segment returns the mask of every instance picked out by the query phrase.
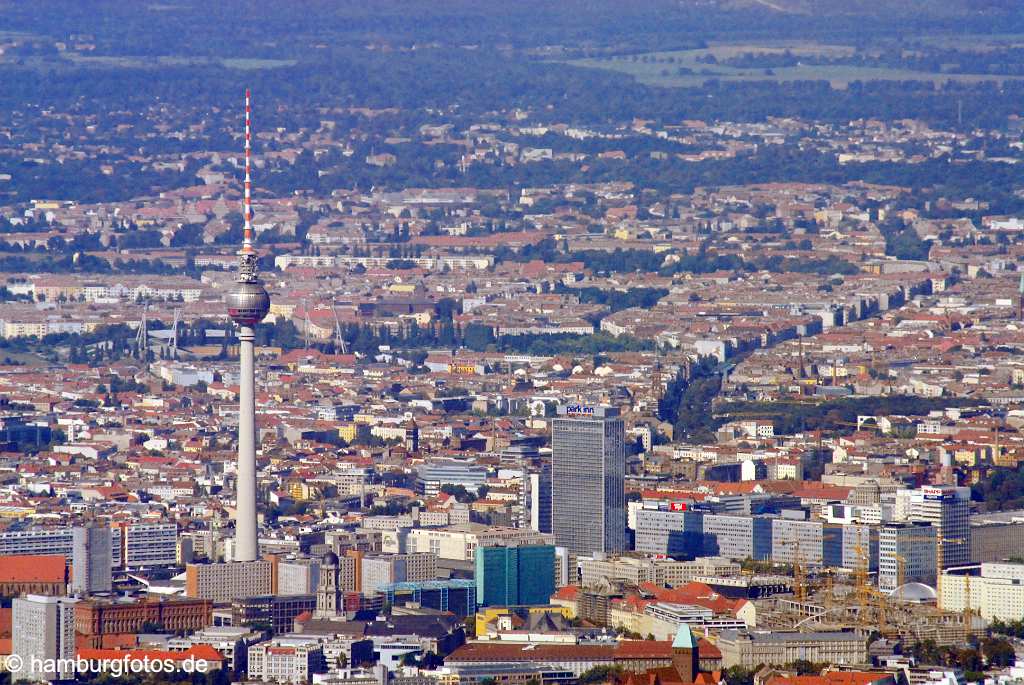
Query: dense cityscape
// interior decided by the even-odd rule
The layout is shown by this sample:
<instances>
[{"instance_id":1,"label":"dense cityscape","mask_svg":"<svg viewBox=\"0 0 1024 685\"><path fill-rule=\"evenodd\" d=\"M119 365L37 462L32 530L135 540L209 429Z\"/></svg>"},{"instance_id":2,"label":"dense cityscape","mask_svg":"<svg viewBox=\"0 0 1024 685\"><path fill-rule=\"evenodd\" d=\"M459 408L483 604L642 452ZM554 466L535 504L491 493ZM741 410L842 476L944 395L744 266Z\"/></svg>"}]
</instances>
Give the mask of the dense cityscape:
<instances>
[{"instance_id":1,"label":"dense cityscape","mask_svg":"<svg viewBox=\"0 0 1024 685\"><path fill-rule=\"evenodd\" d=\"M132 4L92 1L0 6L0 486L0 683L423 685L1018 685L1024 682L1024 132L1024 17L1015 1L653 0L643 3L526 0L506 8L456 1L272 3L254 17L247 2Z\"/></svg>"}]
</instances>

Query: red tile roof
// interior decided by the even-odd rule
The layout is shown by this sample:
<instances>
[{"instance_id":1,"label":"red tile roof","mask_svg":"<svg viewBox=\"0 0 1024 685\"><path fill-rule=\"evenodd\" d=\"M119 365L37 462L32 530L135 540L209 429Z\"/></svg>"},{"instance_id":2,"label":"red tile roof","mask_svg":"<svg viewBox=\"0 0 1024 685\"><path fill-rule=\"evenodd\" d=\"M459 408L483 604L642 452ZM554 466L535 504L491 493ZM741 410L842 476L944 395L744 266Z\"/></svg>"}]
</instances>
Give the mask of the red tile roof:
<instances>
[{"instance_id":1,"label":"red tile roof","mask_svg":"<svg viewBox=\"0 0 1024 685\"><path fill-rule=\"evenodd\" d=\"M120 660L126 657L131 661L142 660L148 657L150 661L161 660L185 661L190 658L200 661L211 661L222 662L226 659L210 645L195 645L184 651L171 651L152 649L134 649L130 650L110 649L78 649L78 657L88 660Z\"/></svg>"},{"instance_id":2,"label":"red tile roof","mask_svg":"<svg viewBox=\"0 0 1024 685\"><path fill-rule=\"evenodd\" d=\"M27 583L32 582L55 583L65 582L66 578L65 572L66 562L64 555L12 555L0 557L0 583Z\"/></svg>"},{"instance_id":3,"label":"red tile roof","mask_svg":"<svg viewBox=\"0 0 1024 685\"><path fill-rule=\"evenodd\" d=\"M872 685L878 683L891 683L895 681L891 673L880 672L844 671L825 672L820 675L784 676L778 675L771 677L765 685Z\"/></svg>"},{"instance_id":4,"label":"red tile roof","mask_svg":"<svg viewBox=\"0 0 1024 685\"><path fill-rule=\"evenodd\" d=\"M574 601L578 598L579 592L579 587L570 585L558 589L552 597L552 599L556 599Z\"/></svg>"}]
</instances>

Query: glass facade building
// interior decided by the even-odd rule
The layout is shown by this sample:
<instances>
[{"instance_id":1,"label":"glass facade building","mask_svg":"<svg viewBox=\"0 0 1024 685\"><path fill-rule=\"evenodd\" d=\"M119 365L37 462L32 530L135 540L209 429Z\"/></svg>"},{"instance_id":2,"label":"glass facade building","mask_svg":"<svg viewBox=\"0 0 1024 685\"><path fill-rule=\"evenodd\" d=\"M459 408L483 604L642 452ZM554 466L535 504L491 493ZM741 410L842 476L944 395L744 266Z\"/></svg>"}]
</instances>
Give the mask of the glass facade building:
<instances>
[{"instance_id":1,"label":"glass facade building","mask_svg":"<svg viewBox=\"0 0 1024 685\"><path fill-rule=\"evenodd\" d=\"M624 493L625 465L624 425L615 407L563 406L558 407L558 415L552 420L552 529L557 545L565 547L571 555L587 555L597 552L612 553L624 551L626 544L626 523Z\"/></svg>"},{"instance_id":2,"label":"glass facade building","mask_svg":"<svg viewBox=\"0 0 1024 685\"><path fill-rule=\"evenodd\" d=\"M517 547L477 547L475 559L475 574L477 602L482 606L514 606L547 604L555 590L554 574L555 570L555 547L551 545L529 545Z\"/></svg>"}]
</instances>

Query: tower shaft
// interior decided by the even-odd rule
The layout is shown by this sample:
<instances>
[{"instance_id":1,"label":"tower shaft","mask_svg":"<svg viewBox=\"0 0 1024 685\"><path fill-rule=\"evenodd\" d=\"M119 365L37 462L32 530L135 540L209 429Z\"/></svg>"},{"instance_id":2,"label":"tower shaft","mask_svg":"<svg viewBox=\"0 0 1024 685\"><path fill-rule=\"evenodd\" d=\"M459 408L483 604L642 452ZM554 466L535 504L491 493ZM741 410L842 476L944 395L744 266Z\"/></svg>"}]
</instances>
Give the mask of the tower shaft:
<instances>
[{"instance_id":1,"label":"tower shaft","mask_svg":"<svg viewBox=\"0 0 1024 685\"><path fill-rule=\"evenodd\" d=\"M239 561L255 561L259 554L258 542L255 413L255 377L254 350L255 326L267 316L270 304L269 297L258 276L256 251L253 244L251 193L251 118L250 95L247 89L245 97L245 173L243 194L244 214L243 244L239 253L239 270L237 282L226 297L229 317L239 326L240 355L238 446L238 458L236 474L236 512L234 560Z\"/></svg>"},{"instance_id":2,"label":"tower shaft","mask_svg":"<svg viewBox=\"0 0 1024 685\"><path fill-rule=\"evenodd\" d=\"M239 333L240 347L240 373L237 476L235 557L236 561L253 561L257 559L258 551L256 493L257 488L255 443L254 332L252 326L242 326Z\"/></svg>"}]
</instances>

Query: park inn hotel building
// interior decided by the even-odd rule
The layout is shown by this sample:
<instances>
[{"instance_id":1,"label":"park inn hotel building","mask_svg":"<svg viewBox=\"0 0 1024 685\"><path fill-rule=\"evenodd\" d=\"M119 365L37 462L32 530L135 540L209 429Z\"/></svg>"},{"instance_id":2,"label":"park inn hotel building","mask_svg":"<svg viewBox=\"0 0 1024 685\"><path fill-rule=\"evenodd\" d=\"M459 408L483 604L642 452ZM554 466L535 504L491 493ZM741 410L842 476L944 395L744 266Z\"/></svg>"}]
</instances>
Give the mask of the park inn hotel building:
<instances>
[{"instance_id":1,"label":"park inn hotel building","mask_svg":"<svg viewBox=\"0 0 1024 685\"><path fill-rule=\"evenodd\" d=\"M552 529L557 545L565 547L571 556L589 555L595 552L617 553L626 548L625 532L626 524L624 494L625 463L624 425L616 408L596 406L561 405L552 423L552 457L551 461Z\"/></svg>"}]
</instances>

